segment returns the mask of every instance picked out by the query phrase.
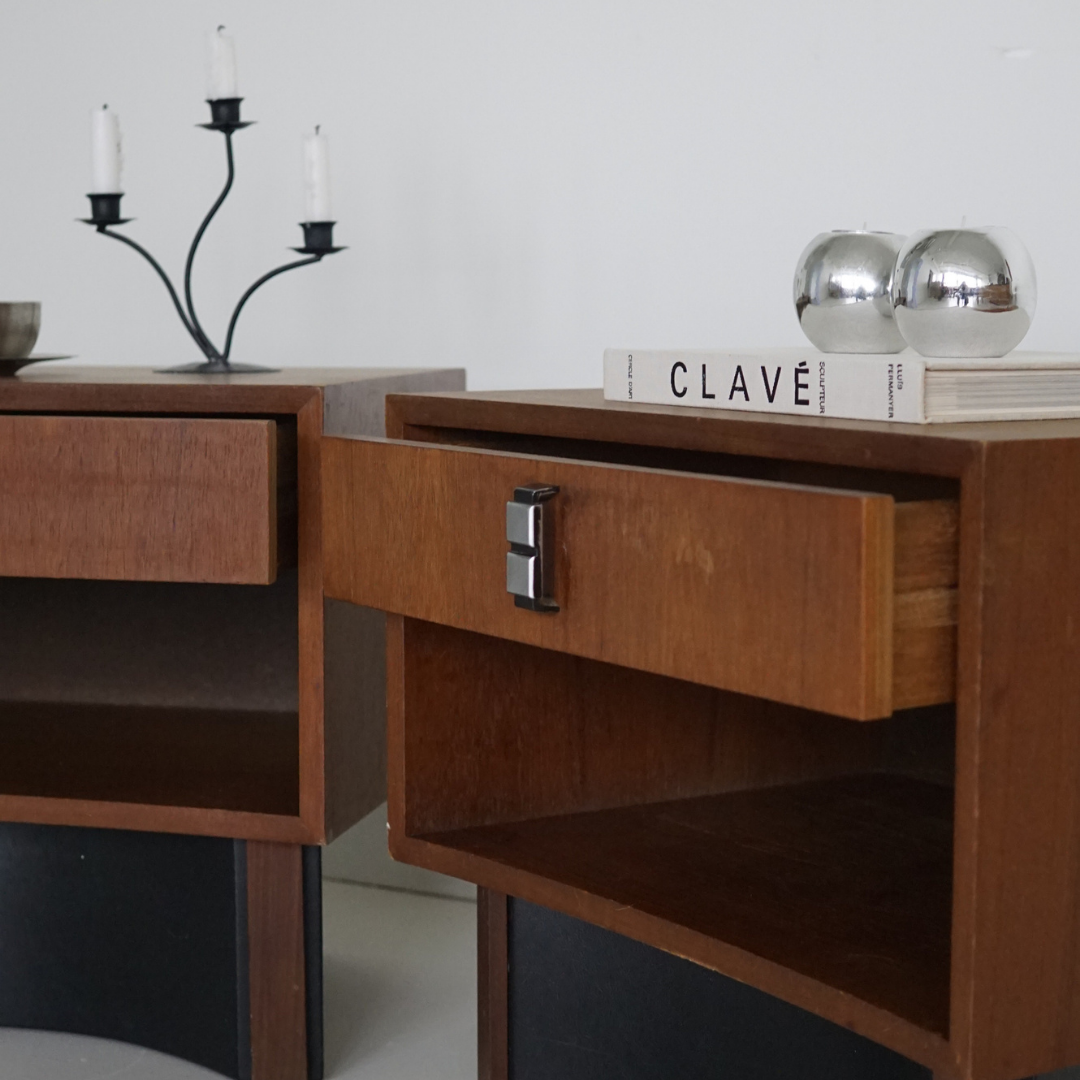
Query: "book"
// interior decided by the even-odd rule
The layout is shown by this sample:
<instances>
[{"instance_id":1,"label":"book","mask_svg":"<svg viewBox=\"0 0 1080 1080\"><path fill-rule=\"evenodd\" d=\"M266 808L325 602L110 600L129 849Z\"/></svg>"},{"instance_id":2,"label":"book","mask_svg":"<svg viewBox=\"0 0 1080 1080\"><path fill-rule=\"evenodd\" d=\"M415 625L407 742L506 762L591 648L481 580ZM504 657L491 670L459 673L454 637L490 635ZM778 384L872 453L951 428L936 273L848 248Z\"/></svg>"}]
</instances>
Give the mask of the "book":
<instances>
[{"instance_id":1,"label":"book","mask_svg":"<svg viewBox=\"0 0 1080 1080\"><path fill-rule=\"evenodd\" d=\"M810 348L721 350L604 350L604 395L607 400L693 407L913 423L927 423L1080 417L1080 354L1016 352L1000 358L935 359L921 356L909 350L898 354L826 354Z\"/></svg>"}]
</instances>

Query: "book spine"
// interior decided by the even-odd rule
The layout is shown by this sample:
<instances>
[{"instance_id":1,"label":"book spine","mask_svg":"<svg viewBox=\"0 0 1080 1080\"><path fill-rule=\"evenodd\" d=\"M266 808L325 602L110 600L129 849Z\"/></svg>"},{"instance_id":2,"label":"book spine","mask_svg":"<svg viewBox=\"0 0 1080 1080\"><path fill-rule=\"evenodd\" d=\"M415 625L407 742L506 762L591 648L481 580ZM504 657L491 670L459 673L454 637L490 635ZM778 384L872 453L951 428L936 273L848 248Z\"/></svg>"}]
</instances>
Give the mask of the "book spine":
<instances>
[{"instance_id":1,"label":"book spine","mask_svg":"<svg viewBox=\"0 0 1080 1080\"><path fill-rule=\"evenodd\" d=\"M926 423L924 404L925 365L922 358L906 354L872 355L823 354L810 350L791 350L775 354L607 349L604 355L604 397L609 400L703 408L916 423Z\"/></svg>"}]
</instances>

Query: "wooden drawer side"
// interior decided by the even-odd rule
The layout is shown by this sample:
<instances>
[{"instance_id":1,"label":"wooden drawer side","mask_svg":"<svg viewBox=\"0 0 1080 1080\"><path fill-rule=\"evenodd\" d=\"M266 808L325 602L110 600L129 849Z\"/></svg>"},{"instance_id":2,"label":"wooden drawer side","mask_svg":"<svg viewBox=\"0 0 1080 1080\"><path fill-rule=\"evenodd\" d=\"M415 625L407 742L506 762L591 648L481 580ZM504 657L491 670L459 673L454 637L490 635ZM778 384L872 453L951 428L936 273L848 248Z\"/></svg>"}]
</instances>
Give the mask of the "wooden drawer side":
<instances>
[{"instance_id":1,"label":"wooden drawer side","mask_svg":"<svg viewBox=\"0 0 1080 1080\"><path fill-rule=\"evenodd\" d=\"M895 709L910 708L955 700L957 641L959 559L959 507L955 500L933 500L921 502L897 503L895 510L895 585L893 639L893 704Z\"/></svg>"},{"instance_id":2,"label":"wooden drawer side","mask_svg":"<svg viewBox=\"0 0 1080 1080\"><path fill-rule=\"evenodd\" d=\"M268 584L277 576L276 423L266 420L0 415L0 576Z\"/></svg>"},{"instance_id":3,"label":"wooden drawer side","mask_svg":"<svg viewBox=\"0 0 1080 1080\"><path fill-rule=\"evenodd\" d=\"M327 595L383 610L856 719L872 719L892 712L893 500L887 496L380 440L326 439L323 456ZM517 608L505 588L505 505L515 486L535 481L556 484L556 614L539 614Z\"/></svg>"}]
</instances>

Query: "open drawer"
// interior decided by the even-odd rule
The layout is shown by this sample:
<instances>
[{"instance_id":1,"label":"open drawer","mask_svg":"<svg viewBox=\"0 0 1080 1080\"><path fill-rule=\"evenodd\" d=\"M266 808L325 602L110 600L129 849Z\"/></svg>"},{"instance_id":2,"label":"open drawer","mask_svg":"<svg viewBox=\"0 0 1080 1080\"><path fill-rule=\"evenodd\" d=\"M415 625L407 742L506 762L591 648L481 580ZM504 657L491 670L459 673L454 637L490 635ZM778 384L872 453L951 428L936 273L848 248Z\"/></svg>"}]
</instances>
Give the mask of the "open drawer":
<instances>
[{"instance_id":1,"label":"open drawer","mask_svg":"<svg viewBox=\"0 0 1080 1080\"><path fill-rule=\"evenodd\" d=\"M275 581L278 568L278 472L295 474L295 456L279 471L278 424L273 420L51 415L0 415L0 576L266 584Z\"/></svg>"},{"instance_id":2,"label":"open drawer","mask_svg":"<svg viewBox=\"0 0 1080 1080\"><path fill-rule=\"evenodd\" d=\"M328 438L323 449L325 588L333 598L445 625L855 719L878 719L897 709L950 701L954 693L958 507L948 499L897 503L891 495L401 441ZM555 610L539 612L517 606L507 587L507 507L517 489L534 483L559 488L544 506L554 552L550 593Z\"/></svg>"}]
</instances>

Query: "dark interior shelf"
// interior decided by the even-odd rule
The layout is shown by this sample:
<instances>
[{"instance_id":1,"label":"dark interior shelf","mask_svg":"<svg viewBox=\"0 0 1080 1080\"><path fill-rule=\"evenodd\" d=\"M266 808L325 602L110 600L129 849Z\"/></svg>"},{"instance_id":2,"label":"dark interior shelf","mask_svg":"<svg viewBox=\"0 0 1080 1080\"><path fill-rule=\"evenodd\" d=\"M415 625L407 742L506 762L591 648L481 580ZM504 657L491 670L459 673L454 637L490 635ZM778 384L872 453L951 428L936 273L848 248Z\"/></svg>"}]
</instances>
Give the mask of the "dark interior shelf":
<instances>
[{"instance_id":1,"label":"dark interior shelf","mask_svg":"<svg viewBox=\"0 0 1080 1080\"><path fill-rule=\"evenodd\" d=\"M864 1000L938 1035L948 1035L953 811L954 792L948 787L897 775L873 774L426 834L424 840L533 874L641 911L774 962Z\"/></svg>"},{"instance_id":2,"label":"dark interior shelf","mask_svg":"<svg viewBox=\"0 0 1080 1080\"><path fill-rule=\"evenodd\" d=\"M294 816L299 813L299 742L297 713L75 704L0 702L0 794L242 811Z\"/></svg>"}]
</instances>

